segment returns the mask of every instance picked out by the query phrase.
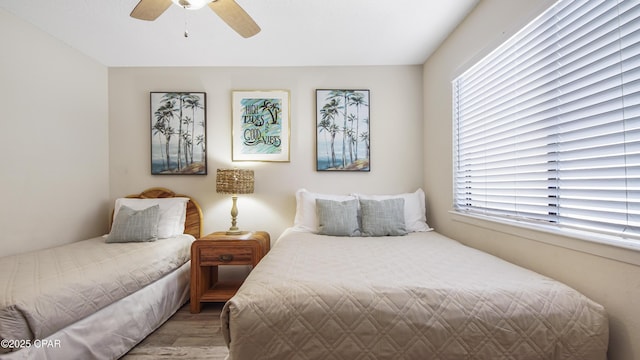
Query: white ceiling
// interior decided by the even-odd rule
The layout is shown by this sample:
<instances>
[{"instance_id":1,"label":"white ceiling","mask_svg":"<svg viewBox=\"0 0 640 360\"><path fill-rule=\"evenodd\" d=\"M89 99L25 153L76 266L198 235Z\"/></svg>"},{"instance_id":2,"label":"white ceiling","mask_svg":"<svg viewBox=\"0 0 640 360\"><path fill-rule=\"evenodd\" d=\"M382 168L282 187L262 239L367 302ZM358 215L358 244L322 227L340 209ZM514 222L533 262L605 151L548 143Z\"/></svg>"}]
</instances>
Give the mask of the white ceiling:
<instances>
[{"instance_id":1,"label":"white ceiling","mask_svg":"<svg viewBox=\"0 0 640 360\"><path fill-rule=\"evenodd\" d=\"M335 65L397 65L422 64L457 25L480 0L314 0L235 0L249 13L263 30L250 39L241 38L207 7L192 12L173 5L153 23L134 19L128 16L139 0L0 0L0 7L33 24L107 66L312 66ZM190 37L184 38L185 22Z\"/></svg>"}]
</instances>

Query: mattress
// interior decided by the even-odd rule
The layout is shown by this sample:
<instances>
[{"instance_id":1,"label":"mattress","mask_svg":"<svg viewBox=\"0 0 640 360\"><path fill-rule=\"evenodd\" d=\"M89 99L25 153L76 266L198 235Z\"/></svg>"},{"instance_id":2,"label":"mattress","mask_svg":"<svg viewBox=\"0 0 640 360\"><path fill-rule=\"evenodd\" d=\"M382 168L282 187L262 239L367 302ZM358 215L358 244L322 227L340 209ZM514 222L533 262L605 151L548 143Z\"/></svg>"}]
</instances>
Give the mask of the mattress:
<instances>
[{"instance_id":1,"label":"mattress","mask_svg":"<svg viewBox=\"0 0 640 360\"><path fill-rule=\"evenodd\" d=\"M151 242L129 243L105 243L104 236L48 249L0 258L0 338L32 342L42 339L75 322L131 294L180 267L190 260L190 246L195 237L188 235L182 235L178 237Z\"/></svg>"},{"instance_id":2,"label":"mattress","mask_svg":"<svg viewBox=\"0 0 640 360\"><path fill-rule=\"evenodd\" d=\"M223 331L231 360L266 359L520 359L546 359L605 360L608 343L608 325L606 313L602 306L562 283L471 248L435 232L415 233L400 237L355 238L333 237L287 230L273 248L252 271L235 296L225 304L222 315Z\"/></svg>"}]
</instances>

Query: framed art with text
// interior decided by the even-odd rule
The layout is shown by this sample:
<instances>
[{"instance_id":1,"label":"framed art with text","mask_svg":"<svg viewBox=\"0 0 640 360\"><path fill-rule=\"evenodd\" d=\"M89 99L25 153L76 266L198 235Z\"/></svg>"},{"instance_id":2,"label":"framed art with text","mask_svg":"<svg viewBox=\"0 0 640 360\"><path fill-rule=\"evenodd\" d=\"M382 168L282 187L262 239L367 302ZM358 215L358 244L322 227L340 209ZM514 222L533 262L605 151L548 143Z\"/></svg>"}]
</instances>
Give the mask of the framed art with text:
<instances>
[{"instance_id":1,"label":"framed art with text","mask_svg":"<svg viewBox=\"0 0 640 360\"><path fill-rule=\"evenodd\" d=\"M266 161L289 162L290 121L289 114L289 92L285 90L260 90L256 91L232 91L232 161Z\"/></svg>"},{"instance_id":2,"label":"framed art with text","mask_svg":"<svg viewBox=\"0 0 640 360\"><path fill-rule=\"evenodd\" d=\"M207 175L206 139L206 94L202 92L151 92L150 96L151 110L151 175Z\"/></svg>"},{"instance_id":3,"label":"framed art with text","mask_svg":"<svg viewBox=\"0 0 640 360\"><path fill-rule=\"evenodd\" d=\"M316 89L316 171L370 171L370 107L369 90Z\"/></svg>"}]
</instances>

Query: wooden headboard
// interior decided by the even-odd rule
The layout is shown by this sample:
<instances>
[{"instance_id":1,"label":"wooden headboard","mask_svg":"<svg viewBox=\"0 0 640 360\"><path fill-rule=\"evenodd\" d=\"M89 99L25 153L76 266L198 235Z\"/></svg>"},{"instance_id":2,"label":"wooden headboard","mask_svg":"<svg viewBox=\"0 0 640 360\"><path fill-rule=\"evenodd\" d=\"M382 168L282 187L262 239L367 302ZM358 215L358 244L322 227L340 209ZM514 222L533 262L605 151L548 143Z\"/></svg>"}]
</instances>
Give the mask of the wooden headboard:
<instances>
[{"instance_id":1,"label":"wooden headboard","mask_svg":"<svg viewBox=\"0 0 640 360\"><path fill-rule=\"evenodd\" d=\"M128 195L127 198L139 198L143 199L148 198L162 198L181 197L185 197L190 199L187 204L185 225L185 229L184 233L193 235L197 239L202 238L203 218L202 211L198 203L194 199L187 195L177 194L168 189L160 187L153 187L145 190L139 194Z\"/></svg>"}]
</instances>

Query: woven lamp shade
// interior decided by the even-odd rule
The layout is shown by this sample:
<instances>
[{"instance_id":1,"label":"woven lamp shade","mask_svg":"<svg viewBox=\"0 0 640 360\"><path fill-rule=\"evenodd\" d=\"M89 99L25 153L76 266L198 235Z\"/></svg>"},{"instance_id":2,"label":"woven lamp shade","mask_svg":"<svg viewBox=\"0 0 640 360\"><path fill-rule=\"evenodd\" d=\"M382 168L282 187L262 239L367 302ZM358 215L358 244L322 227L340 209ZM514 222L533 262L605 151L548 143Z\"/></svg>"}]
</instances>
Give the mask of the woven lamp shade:
<instances>
[{"instance_id":1,"label":"woven lamp shade","mask_svg":"<svg viewBox=\"0 0 640 360\"><path fill-rule=\"evenodd\" d=\"M217 169L216 182L216 193L233 194L249 194L254 192L254 170L238 169Z\"/></svg>"}]
</instances>

